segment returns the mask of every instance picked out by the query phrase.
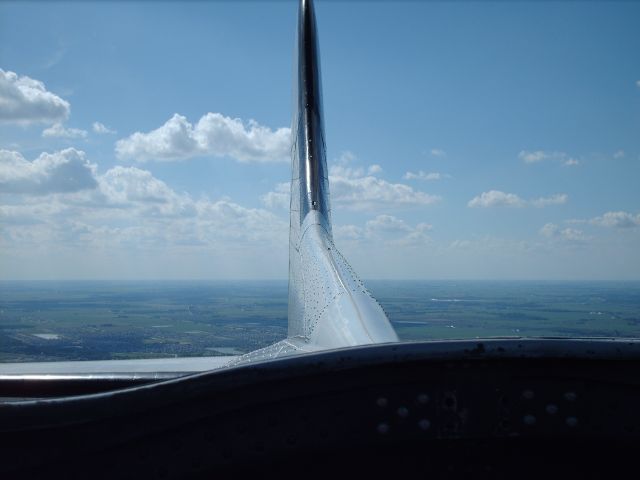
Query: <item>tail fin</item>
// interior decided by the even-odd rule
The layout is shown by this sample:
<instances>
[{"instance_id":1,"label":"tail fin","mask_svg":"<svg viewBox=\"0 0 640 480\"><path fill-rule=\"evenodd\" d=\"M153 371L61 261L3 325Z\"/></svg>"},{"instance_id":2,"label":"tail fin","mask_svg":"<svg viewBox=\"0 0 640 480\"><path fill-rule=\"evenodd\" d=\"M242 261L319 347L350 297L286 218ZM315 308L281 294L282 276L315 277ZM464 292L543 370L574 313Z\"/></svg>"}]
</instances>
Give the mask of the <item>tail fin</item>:
<instances>
[{"instance_id":1,"label":"tail fin","mask_svg":"<svg viewBox=\"0 0 640 480\"><path fill-rule=\"evenodd\" d=\"M310 349L333 348L365 344L397 341L397 337L381 307L368 292L353 270L333 244L322 105L321 76L315 15L312 0L301 0L299 9L297 51L297 83L297 89L294 93L294 111L292 129L292 171L290 217L288 337L305 343Z\"/></svg>"},{"instance_id":2,"label":"tail fin","mask_svg":"<svg viewBox=\"0 0 640 480\"><path fill-rule=\"evenodd\" d=\"M368 292L353 270L336 248L333 242L322 108L321 78L314 8L311 0L301 0L298 20L297 63L294 96L294 111L292 129L292 170L290 216L288 338L279 342L235 358L227 366L233 366L306 352L375 343L393 342L398 340L396 334L379 304Z\"/></svg>"}]
</instances>

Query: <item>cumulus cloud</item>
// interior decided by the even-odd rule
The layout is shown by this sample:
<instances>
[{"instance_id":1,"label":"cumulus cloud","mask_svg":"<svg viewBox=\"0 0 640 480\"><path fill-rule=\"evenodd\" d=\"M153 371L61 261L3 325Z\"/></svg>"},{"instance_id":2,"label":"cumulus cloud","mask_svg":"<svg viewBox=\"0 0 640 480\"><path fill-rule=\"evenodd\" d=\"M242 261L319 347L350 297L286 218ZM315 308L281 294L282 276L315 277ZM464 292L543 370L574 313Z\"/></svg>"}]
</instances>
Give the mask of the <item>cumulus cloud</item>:
<instances>
[{"instance_id":1,"label":"cumulus cloud","mask_svg":"<svg viewBox=\"0 0 640 480\"><path fill-rule=\"evenodd\" d=\"M346 166L343 161L330 167L329 174L331 201L332 206L355 211L375 211L431 205L440 201L441 197L416 190L405 184L389 182L377 176L372 172L378 173L382 169ZM287 182L278 184L274 190L261 197L262 202L269 208L289 208L290 184Z\"/></svg>"},{"instance_id":2,"label":"cumulus cloud","mask_svg":"<svg viewBox=\"0 0 640 480\"><path fill-rule=\"evenodd\" d=\"M334 237L338 240L343 240L356 241L362 239L364 236L364 231L361 227L354 225L333 225L333 233Z\"/></svg>"},{"instance_id":3,"label":"cumulus cloud","mask_svg":"<svg viewBox=\"0 0 640 480\"><path fill-rule=\"evenodd\" d=\"M372 174L370 170L366 173L363 168L350 168L339 165L335 165L330 168L329 174L331 197L333 204L347 209L359 211L370 210L390 209L406 207L431 205L440 201L442 197L415 190L411 186L400 183L392 183Z\"/></svg>"},{"instance_id":4,"label":"cumulus cloud","mask_svg":"<svg viewBox=\"0 0 640 480\"><path fill-rule=\"evenodd\" d=\"M342 151L340 155L337 159L334 160L334 163L338 165L346 165L355 161L357 157L356 156L353 152L346 150L347 151Z\"/></svg>"},{"instance_id":5,"label":"cumulus cloud","mask_svg":"<svg viewBox=\"0 0 640 480\"><path fill-rule=\"evenodd\" d=\"M94 215L108 217L110 222L124 222L130 232L137 232L131 228L143 225L146 231L145 235L164 245L220 245L230 240L241 243L250 243L256 241L269 241L277 238L283 242L286 237L287 223L267 210L244 207L228 199L213 201L206 199L195 199L185 193L176 192L164 182L153 176L149 171L133 167L116 166L99 177L99 187L95 197L98 201L89 205Z\"/></svg>"},{"instance_id":6,"label":"cumulus cloud","mask_svg":"<svg viewBox=\"0 0 640 480\"><path fill-rule=\"evenodd\" d=\"M277 184L274 191L269 192L261 197L262 202L269 208L274 209L278 208L287 209L289 208L290 196L290 183L286 182L281 183Z\"/></svg>"},{"instance_id":7,"label":"cumulus cloud","mask_svg":"<svg viewBox=\"0 0 640 480\"><path fill-rule=\"evenodd\" d=\"M96 177L96 165L89 162L83 152L70 148L52 154L43 153L33 161L26 160L19 152L4 150L0 150L0 192L39 195L70 192L96 188L97 184Z\"/></svg>"},{"instance_id":8,"label":"cumulus cloud","mask_svg":"<svg viewBox=\"0 0 640 480\"><path fill-rule=\"evenodd\" d=\"M117 166L100 175L95 165L88 162L84 153L73 149L68 149L50 154L45 153L33 162L28 162L17 152L0 152L0 191L8 193L0 210L3 220L2 238L6 248L26 249L29 245L61 248L98 247L111 251L115 248L157 248L180 247L234 248L247 244L262 248L286 245L287 222L265 209L244 207L228 199L213 201L205 198L195 199L188 194L177 192L150 172L133 166Z\"/></svg>"},{"instance_id":9,"label":"cumulus cloud","mask_svg":"<svg viewBox=\"0 0 640 480\"><path fill-rule=\"evenodd\" d=\"M539 234L547 238L571 242L582 242L588 239L582 230L571 228L561 228L557 225L552 223L547 223L540 229Z\"/></svg>"},{"instance_id":10,"label":"cumulus cloud","mask_svg":"<svg viewBox=\"0 0 640 480\"><path fill-rule=\"evenodd\" d=\"M584 234L581 230L570 228L565 228L560 231L560 234L563 239L569 241L583 241L587 239Z\"/></svg>"},{"instance_id":11,"label":"cumulus cloud","mask_svg":"<svg viewBox=\"0 0 640 480\"><path fill-rule=\"evenodd\" d=\"M532 206L542 208L547 206L563 204L567 202L568 198L568 194L556 194L546 197L542 197L527 201L515 194L495 190L491 190L487 192L484 192L470 200L467 205L472 208L508 207L519 207Z\"/></svg>"},{"instance_id":12,"label":"cumulus cloud","mask_svg":"<svg viewBox=\"0 0 640 480\"><path fill-rule=\"evenodd\" d=\"M52 123L61 121L67 118L70 112L69 102L48 91L43 82L31 78L27 76L20 76L13 72L0 69L0 122L21 124L40 123Z\"/></svg>"},{"instance_id":13,"label":"cumulus cloud","mask_svg":"<svg viewBox=\"0 0 640 480\"><path fill-rule=\"evenodd\" d=\"M417 246L427 243L431 241L430 237L425 233L433 227L426 223L419 223L415 226L411 226L403 220L391 215L382 214L366 222L363 228L355 225L343 225L334 227L334 235L337 241L380 242L383 244L391 246Z\"/></svg>"},{"instance_id":14,"label":"cumulus cloud","mask_svg":"<svg viewBox=\"0 0 640 480\"><path fill-rule=\"evenodd\" d=\"M366 222L366 230L370 232L403 232L410 231L411 227L404 221L396 217L389 215L380 215Z\"/></svg>"},{"instance_id":15,"label":"cumulus cloud","mask_svg":"<svg viewBox=\"0 0 640 480\"><path fill-rule=\"evenodd\" d=\"M115 134L118 133L114 130L109 128L103 124L97 121L92 124L92 128L94 132L94 133L101 134Z\"/></svg>"},{"instance_id":16,"label":"cumulus cloud","mask_svg":"<svg viewBox=\"0 0 640 480\"><path fill-rule=\"evenodd\" d=\"M430 150L430 152L432 156L439 157L444 157L446 156L446 152L444 150L436 148Z\"/></svg>"},{"instance_id":17,"label":"cumulus cloud","mask_svg":"<svg viewBox=\"0 0 640 480\"><path fill-rule=\"evenodd\" d=\"M436 172L431 172L427 173L423 171L416 172L418 173L410 172L406 172L403 177L404 179L411 180L413 179L429 181L440 180L446 178L450 178L450 175Z\"/></svg>"},{"instance_id":18,"label":"cumulus cloud","mask_svg":"<svg viewBox=\"0 0 640 480\"><path fill-rule=\"evenodd\" d=\"M290 128L271 129L251 120L246 123L237 118L226 117L219 113L207 113L194 126L183 116L176 114L159 128L147 133L137 132L126 138L119 140L116 144L116 153L119 159L131 159L141 162L153 160L162 161L182 160L200 156L229 157L241 162L271 162L288 161L290 146Z\"/></svg>"},{"instance_id":19,"label":"cumulus cloud","mask_svg":"<svg viewBox=\"0 0 640 480\"><path fill-rule=\"evenodd\" d=\"M634 228L640 226L640 214L634 214L622 211L617 211L615 212L608 212L601 216L589 220L589 223L596 226L613 228L624 229Z\"/></svg>"},{"instance_id":20,"label":"cumulus cloud","mask_svg":"<svg viewBox=\"0 0 640 480\"><path fill-rule=\"evenodd\" d=\"M46 138L66 138L70 139L87 138L88 132L84 130L73 128L65 128L61 123L57 123L42 131L42 136Z\"/></svg>"},{"instance_id":21,"label":"cumulus cloud","mask_svg":"<svg viewBox=\"0 0 640 480\"><path fill-rule=\"evenodd\" d=\"M525 206L526 202L518 196L514 194L495 190L489 190L491 191L481 193L480 195L475 197L467 203L470 208L483 208L507 206L508 207L521 207Z\"/></svg>"},{"instance_id":22,"label":"cumulus cloud","mask_svg":"<svg viewBox=\"0 0 640 480\"><path fill-rule=\"evenodd\" d=\"M517 156L526 163L535 163L540 162L548 158L549 158L549 154L548 154L543 151L521 151Z\"/></svg>"},{"instance_id":23,"label":"cumulus cloud","mask_svg":"<svg viewBox=\"0 0 640 480\"><path fill-rule=\"evenodd\" d=\"M561 162L565 166L577 166L580 162L566 153L557 151L549 152L540 150L534 151L524 151L519 152L518 157L526 163L529 164L537 163L548 160Z\"/></svg>"},{"instance_id":24,"label":"cumulus cloud","mask_svg":"<svg viewBox=\"0 0 640 480\"><path fill-rule=\"evenodd\" d=\"M164 204L175 203L179 200L180 196L173 191L166 183L154 177L151 172L134 167L127 167L117 166L104 173L100 178L100 190L106 201L113 204L124 205L134 202L153 204Z\"/></svg>"},{"instance_id":25,"label":"cumulus cloud","mask_svg":"<svg viewBox=\"0 0 640 480\"><path fill-rule=\"evenodd\" d=\"M380 236L385 239L384 243L391 246L397 246L406 247L423 245L431 242L431 238L427 235L427 231L431 230L431 225L424 223L418 223L414 228L401 220L394 217L386 218L382 215L373 220L367 222L365 227L367 232L370 236Z\"/></svg>"},{"instance_id":26,"label":"cumulus cloud","mask_svg":"<svg viewBox=\"0 0 640 480\"><path fill-rule=\"evenodd\" d=\"M540 229L539 233L544 236L549 238L555 236L559 230L559 227L555 224L551 223L547 223Z\"/></svg>"}]
</instances>

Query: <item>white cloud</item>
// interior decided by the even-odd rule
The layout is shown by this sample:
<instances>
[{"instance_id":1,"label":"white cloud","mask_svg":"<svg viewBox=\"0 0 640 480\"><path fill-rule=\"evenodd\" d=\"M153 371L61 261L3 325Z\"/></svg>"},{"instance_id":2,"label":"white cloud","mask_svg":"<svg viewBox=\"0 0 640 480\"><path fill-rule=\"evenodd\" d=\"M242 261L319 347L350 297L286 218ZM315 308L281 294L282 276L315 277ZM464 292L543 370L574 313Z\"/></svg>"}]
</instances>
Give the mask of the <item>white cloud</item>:
<instances>
[{"instance_id":1,"label":"white cloud","mask_svg":"<svg viewBox=\"0 0 640 480\"><path fill-rule=\"evenodd\" d=\"M418 223L415 227L408 224L403 220L391 215L379 215L365 223L364 227L360 227L355 225L341 225L334 227L334 235L337 241L362 242L366 242L370 244L382 244L390 246L417 246L422 245L431 241L430 237L425 233L433 227L426 223Z\"/></svg>"},{"instance_id":2,"label":"white cloud","mask_svg":"<svg viewBox=\"0 0 640 480\"><path fill-rule=\"evenodd\" d=\"M613 158L616 159L624 158L625 156L626 155L624 150L618 150L613 154Z\"/></svg>"},{"instance_id":3,"label":"white cloud","mask_svg":"<svg viewBox=\"0 0 640 480\"><path fill-rule=\"evenodd\" d=\"M329 177L334 176L348 178L358 178L363 177L367 175L363 167L349 167L340 162L329 166Z\"/></svg>"},{"instance_id":4,"label":"white cloud","mask_svg":"<svg viewBox=\"0 0 640 480\"><path fill-rule=\"evenodd\" d=\"M188 194L176 192L165 183L153 176L151 172L134 167L117 166L109 170L99 178L99 190L97 198L101 199L102 203L92 204L91 209L97 217L107 217L112 224L124 223L126 227L134 236L139 234L133 227L143 226L146 232L143 236L163 245L176 245L191 246L217 245L221 247L264 241L271 245L274 238L286 243L287 223L270 212L262 209L246 208L228 199L213 201L206 199L195 200Z\"/></svg>"},{"instance_id":5,"label":"white cloud","mask_svg":"<svg viewBox=\"0 0 640 480\"><path fill-rule=\"evenodd\" d=\"M640 80L638 80L637 82L636 80L636 84L639 88L640 86Z\"/></svg>"},{"instance_id":6,"label":"white cloud","mask_svg":"<svg viewBox=\"0 0 640 480\"><path fill-rule=\"evenodd\" d=\"M491 190L480 194L468 202L468 207L475 208L506 207L519 207L532 206L540 208L552 205L557 205L566 203L568 199L568 194L556 194L546 197L542 197L527 201L515 194L495 190Z\"/></svg>"},{"instance_id":7,"label":"white cloud","mask_svg":"<svg viewBox=\"0 0 640 480\"><path fill-rule=\"evenodd\" d=\"M525 150L519 152L518 157L526 163L529 164L537 163L548 160L557 161L561 162L565 166L577 166L580 162L569 155L567 153L554 151L552 152L548 152L540 150L534 151L523 151Z\"/></svg>"},{"instance_id":8,"label":"white cloud","mask_svg":"<svg viewBox=\"0 0 640 480\"><path fill-rule=\"evenodd\" d=\"M411 231L411 227L402 220L396 217L389 215L379 215L372 220L367 221L365 225L367 231L375 233L388 232L404 232Z\"/></svg>"},{"instance_id":9,"label":"white cloud","mask_svg":"<svg viewBox=\"0 0 640 480\"><path fill-rule=\"evenodd\" d=\"M50 123L62 121L68 117L70 112L70 106L67 101L46 90L44 83L26 76L18 76L15 72L0 70L0 122L21 124L40 123Z\"/></svg>"},{"instance_id":10,"label":"white cloud","mask_svg":"<svg viewBox=\"0 0 640 480\"><path fill-rule=\"evenodd\" d=\"M553 205L565 204L568 199L568 194L556 194L546 197L542 197L530 201L531 205L540 208L548 206Z\"/></svg>"},{"instance_id":11,"label":"white cloud","mask_svg":"<svg viewBox=\"0 0 640 480\"><path fill-rule=\"evenodd\" d=\"M605 227L624 229L633 228L640 226L640 214L634 214L622 211L617 211L615 212L608 212L601 216L594 218L588 221L593 225Z\"/></svg>"},{"instance_id":12,"label":"white cloud","mask_svg":"<svg viewBox=\"0 0 640 480\"><path fill-rule=\"evenodd\" d=\"M544 236L548 238L550 238L558 234L559 228L556 224L551 223L547 223L540 229L539 233Z\"/></svg>"},{"instance_id":13,"label":"white cloud","mask_svg":"<svg viewBox=\"0 0 640 480\"><path fill-rule=\"evenodd\" d=\"M434 204L440 201L442 197L415 190L409 185L398 183L392 183L371 174L365 174L363 168L351 168L335 165L330 168L329 180L332 203L347 209L359 211L370 210L375 211L383 209L392 209L404 207L423 206Z\"/></svg>"},{"instance_id":14,"label":"white cloud","mask_svg":"<svg viewBox=\"0 0 640 480\"><path fill-rule=\"evenodd\" d=\"M334 225L333 230L334 238L338 240L345 240L354 241L362 239L364 236L364 231L361 227L354 225Z\"/></svg>"},{"instance_id":15,"label":"white cloud","mask_svg":"<svg viewBox=\"0 0 640 480\"><path fill-rule=\"evenodd\" d=\"M27 160L18 152L5 150L0 150L0 192L7 193L18 193L36 195L44 195L54 193L74 192L97 187L96 176L96 165L89 162L86 158L84 152L69 148L52 154L42 153L38 158L31 162Z\"/></svg>"},{"instance_id":16,"label":"white cloud","mask_svg":"<svg viewBox=\"0 0 640 480\"><path fill-rule=\"evenodd\" d=\"M356 156L353 152L346 150L348 151L345 151L341 152L340 156L334 161L335 164L340 165L346 165L356 160Z\"/></svg>"},{"instance_id":17,"label":"white cloud","mask_svg":"<svg viewBox=\"0 0 640 480\"><path fill-rule=\"evenodd\" d=\"M31 248L62 249L88 248L85 252L90 256L94 249L111 252L158 248L163 256L170 254L168 248L207 248L208 257L224 258L229 251L249 244L258 248L286 248L287 222L267 210L244 207L228 199L213 201L205 198L195 199L185 193L178 193L148 171L135 167L117 166L98 175L97 167L86 160L85 153L72 149L50 154L44 153L35 161L29 163L17 152L0 151L0 188L3 193L8 193L0 210L2 216L4 251L17 251Z\"/></svg>"},{"instance_id":18,"label":"white cloud","mask_svg":"<svg viewBox=\"0 0 640 480\"><path fill-rule=\"evenodd\" d=\"M561 239L568 241L583 241L588 239L581 230L570 228L565 228L560 231Z\"/></svg>"},{"instance_id":19,"label":"white cloud","mask_svg":"<svg viewBox=\"0 0 640 480\"><path fill-rule=\"evenodd\" d=\"M103 124L97 121L92 124L92 128L95 133L100 134L115 134L118 133L114 130L109 128Z\"/></svg>"},{"instance_id":20,"label":"white cloud","mask_svg":"<svg viewBox=\"0 0 640 480\"><path fill-rule=\"evenodd\" d=\"M136 202L154 204L164 204L175 203L180 199L180 195L177 194L162 181L154 177L151 172L134 167L127 167L117 166L104 173L100 178L100 190L107 202L118 205L124 205Z\"/></svg>"},{"instance_id":21,"label":"white cloud","mask_svg":"<svg viewBox=\"0 0 640 480\"><path fill-rule=\"evenodd\" d=\"M345 163L343 155L337 164L332 165L329 169L329 176L331 200L332 207L337 207L355 211L376 211L430 205L440 201L442 197L415 190L409 185L398 183L391 183L373 174L382 171L377 168L352 167L344 165L355 160L353 154L349 154L349 159ZM269 208L289 208L290 183L286 182L278 184L274 191L269 192L261 197L262 202Z\"/></svg>"},{"instance_id":22,"label":"white cloud","mask_svg":"<svg viewBox=\"0 0 640 480\"><path fill-rule=\"evenodd\" d=\"M420 223L413 227L407 224L405 221L390 215L379 215L374 219L368 221L365 225L366 236L383 239L386 245L407 247L423 245L427 243L431 242L431 238L425 233L431 230L431 225L424 223Z\"/></svg>"},{"instance_id":23,"label":"white cloud","mask_svg":"<svg viewBox=\"0 0 640 480\"><path fill-rule=\"evenodd\" d=\"M46 138L51 138L51 137L75 139L80 138L87 138L88 132L84 130L73 128L65 128L61 123L57 123L42 131L42 136Z\"/></svg>"},{"instance_id":24,"label":"white cloud","mask_svg":"<svg viewBox=\"0 0 640 480\"><path fill-rule=\"evenodd\" d=\"M526 163L536 163L544 160L549 158L549 154L548 154L543 151L531 151L533 152L525 151L521 151L517 156Z\"/></svg>"},{"instance_id":25,"label":"white cloud","mask_svg":"<svg viewBox=\"0 0 640 480\"><path fill-rule=\"evenodd\" d=\"M367 173L370 175L376 175L374 174L382 173L383 170L381 166L376 164L375 164L373 165L372 165L368 168Z\"/></svg>"},{"instance_id":26,"label":"white cloud","mask_svg":"<svg viewBox=\"0 0 640 480\"><path fill-rule=\"evenodd\" d=\"M290 205L290 183L286 182L281 183L277 184L274 191L269 192L261 197L262 202L264 203L266 207L273 209L280 208L284 209L288 209Z\"/></svg>"},{"instance_id":27,"label":"white cloud","mask_svg":"<svg viewBox=\"0 0 640 480\"><path fill-rule=\"evenodd\" d=\"M446 152L444 150L436 148L430 150L430 152L432 156L439 157L444 157L446 156Z\"/></svg>"},{"instance_id":28,"label":"white cloud","mask_svg":"<svg viewBox=\"0 0 640 480\"><path fill-rule=\"evenodd\" d=\"M480 195L475 197L468 202L468 206L474 208L485 208L502 206L515 207L522 207L527 203L518 196L514 194L495 190L481 193Z\"/></svg>"},{"instance_id":29,"label":"white cloud","mask_svg":"<svg viewBox=\"0 0 640 480\"><path fill-rule=\"evenodd\" d=\"M539 234L547 238L577 243L588 240L583 231L572 228L561 228L557 225L552 223L547 223L540 229Z\"/></svg>"},{"instance_id":30,"label":"white cloud","mask_svg":"<svg viewBox=\"0 0 640 480\"><path fill-rule=\"evenodd\" d=\"M152 160L164 161L181 160L199 156L230 157L241 162L271 162L288 161L290 150L290 128L279 128L274 131L251 120L245 124L238 118L233 119L218 113L207 113L194 126L183 116L176 114L161 127L148 133L137 132L127 138L119 140L116 144L116 153L119 159L131 159L142 162Z\"/></svg>"},{"instance_id":31,"label":"white cloud","mask_svg":"<svg viewBox=\"0 0 640 480\"><path fill-rule=\"evenodd\" d=\"M446 178L451 178L451 176L447 174L444 174L436 172L431 172L427 173L423 171L416 172L418 173L410 172L406 172L403 178L408 180L415 179L429 181L440 180Z\"/></svg>"}]
</instances>

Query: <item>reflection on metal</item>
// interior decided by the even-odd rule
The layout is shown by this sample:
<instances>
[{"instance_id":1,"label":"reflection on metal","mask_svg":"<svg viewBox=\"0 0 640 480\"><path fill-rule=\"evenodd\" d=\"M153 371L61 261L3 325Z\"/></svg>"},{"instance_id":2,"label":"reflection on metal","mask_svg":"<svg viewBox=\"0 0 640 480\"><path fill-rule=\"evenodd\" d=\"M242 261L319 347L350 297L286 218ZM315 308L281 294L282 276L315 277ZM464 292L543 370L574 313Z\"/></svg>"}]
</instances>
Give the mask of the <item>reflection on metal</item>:
<instances>
[{"instance_id":1,"label":"reflection on metal","mask_svg":"<svg viewBox=\"0 0 640 480\"><path fill-rule=\"evenodd\" d=\"M315 15L312 0L301 0L299 10L294 101L294 112L292 122L292 170L290 214L288 339L233 360L232 365L279 357L295 353L376 343L395 342L398 338L379 304L369 293L348 263L333 244L322 105L321 76Z\"/></svg>"},{"instance_id":2,"label":"reflection on metal","mask_svg":"<svg viewBox=\"0 0 640 480\"><path fill-rule=\"evenodd\" d=\"M42 376L42 377L79 375L83 378L100 377L123 374L130 375L142 374L141 375L176 372L181 373L208 371L225 365L235 356L216 356L210 357L157 358L153 359L104 360L92 361L66 361L42 362L0 363L0 381L9 378L17 378L25 376Z\"/></svg>"}]
</instances>

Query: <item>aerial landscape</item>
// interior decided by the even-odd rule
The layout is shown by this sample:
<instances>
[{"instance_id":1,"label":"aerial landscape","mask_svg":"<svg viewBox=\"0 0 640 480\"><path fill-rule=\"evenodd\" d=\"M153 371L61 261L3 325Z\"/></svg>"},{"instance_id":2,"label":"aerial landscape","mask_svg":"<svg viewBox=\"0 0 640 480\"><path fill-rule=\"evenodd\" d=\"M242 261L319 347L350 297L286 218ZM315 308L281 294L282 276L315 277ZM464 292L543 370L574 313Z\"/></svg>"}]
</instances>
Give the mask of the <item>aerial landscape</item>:
<instances>
[{"instance_id":1,"label":"aerial landscape","mask_svg":"<svg viewBox=\"0 0 640 480\"><path fill-rule=\"evenodd\" d=\"M241 354L269 345L287 336L287 281L185 282L3 282L0 286L0 362L14 362L116 359L230 355ZM553 336L560 337L640 337L640 282L530 282L466 281L374 281L367 281L368 287L380 302L402 341L464 338Z\"/></svg>"},{"instance_id":2,"label":"aerial landscape","mask_svg":"<svg viewBox=\"0 0 640 480\"><path fill-rule=\"evenodd\" d=\"M289 203L291 196L292 43L296 33L296 9L288 2L242 2L136 3L64 3L0 2L0 299L0 362L237 355L270 345L287 337ZM380 303L401 341L505 336L640 337L640 198L637 183L640 173L640 91L638 5L633 2L368 2L318 2L326 139L326 164L334 242Z\"/></svg>"},{"instance_id":3,"label":"aerial landscape","mask_svg":"<svg viewBox=\"0 0 640 480\"><path fill-rule=\"evenodd\" d=\"M282 2L118 2L0 2L0 478L252 478L300 473L309 478L356 477L492 478L615 478L632 471L640 433L640 248L640 65L636 58L640 45L640 2L608 1L580 2L334 1L299 0Z\"/></svg>"}]
</instances>

